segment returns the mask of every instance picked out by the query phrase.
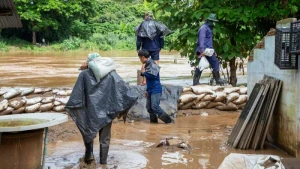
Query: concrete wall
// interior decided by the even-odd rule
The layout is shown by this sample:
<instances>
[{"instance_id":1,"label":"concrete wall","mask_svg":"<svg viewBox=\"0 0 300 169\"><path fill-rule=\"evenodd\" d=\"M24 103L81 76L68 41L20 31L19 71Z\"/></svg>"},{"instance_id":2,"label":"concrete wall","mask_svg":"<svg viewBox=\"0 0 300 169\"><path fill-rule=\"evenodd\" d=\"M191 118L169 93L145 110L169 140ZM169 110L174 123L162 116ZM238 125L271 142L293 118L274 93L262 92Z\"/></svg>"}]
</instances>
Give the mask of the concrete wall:
<instances>
[{"instance_id":1,"label":"concrete wall","mask_svg":"<svg viewBox=\"0 0 300 169\"><path fill-rule=\"evenodd\" d=\"M300 102L300 75L299 70L281 70L274 64L275 46L275 36L265 36L265 49L254 49L253 61L248 63L248 80L247 78L248 93L250 93L256 83L263 79L263 75L268 75L274 77L283 81L283 86L276 105L270 129L271 140L279 147L291 154L295 156L300 157Z\"/></svg>"}]
</instances>

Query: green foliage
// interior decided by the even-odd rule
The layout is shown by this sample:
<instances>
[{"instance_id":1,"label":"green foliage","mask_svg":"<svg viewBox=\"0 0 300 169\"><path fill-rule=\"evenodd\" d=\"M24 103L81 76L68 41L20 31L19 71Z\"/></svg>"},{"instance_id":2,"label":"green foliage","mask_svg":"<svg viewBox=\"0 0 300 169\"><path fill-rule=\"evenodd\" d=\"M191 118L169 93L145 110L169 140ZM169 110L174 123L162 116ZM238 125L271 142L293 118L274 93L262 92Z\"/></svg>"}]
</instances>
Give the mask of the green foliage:
<instances>
[{"instance_id":1,"label":"green foliage","mask_svg":"<svg viewBox=\"0 0 300 169\"><path fill-rule=\"evenodd\" d=\"M0 43L0 51L4 52L8 52L9 50L9 48L5 41L1 40Z\"/></svg>"}]
</instances>

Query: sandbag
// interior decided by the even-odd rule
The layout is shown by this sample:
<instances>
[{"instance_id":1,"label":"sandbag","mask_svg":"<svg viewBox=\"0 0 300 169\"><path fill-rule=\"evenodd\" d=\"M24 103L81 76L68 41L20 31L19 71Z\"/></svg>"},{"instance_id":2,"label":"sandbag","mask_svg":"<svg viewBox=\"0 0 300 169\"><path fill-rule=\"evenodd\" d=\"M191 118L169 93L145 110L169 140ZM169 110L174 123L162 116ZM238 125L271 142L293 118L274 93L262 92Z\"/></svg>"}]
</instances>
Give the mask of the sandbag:
<instances>
[{"instance_id":1,"label":"sandbag","mask_svg":"<svg viewBox=\"0 0 300 169\"><path fill-rule=\"evenodd\" d=\"M216 97L216 95L214 94L208 94L204 96L201 100L201 102L204 101L211 101L215 99Z\"/></svg>"},{"instance_id":2,"label":"sandbag","mask_svg":"<svg viewBox=\"0 0 300 169\"><path fill-rule=\"evenodd\" d=\"M68 101L70 97L61 97L59 98L55 98L55 101L58 101L65 105Z\"/></svg>"},{"instance_id":3,"label":"sandbag","mask_svg":"<svg viewBox=\"0 0 300 169\"><path fill-rule=\"evenodd\" d=\"M9 101L9 106L17 110L18 109L23 106L26 102L26 100L24 99L16 99L18 100L13 100Z\"/></svg>"},{"instance_id":4,"label":"sandbag","mask_svg":"<svg viewBox=\"0 0 300 169\"><path fill-rule=\"evenodd\" d=\"M97 82L100 82L100 79L104 78L107 74L115 70L116 70L116 66L113 60L113 59L105 57L98 57L88 62L88 68L91 69L94 74L95 77Z\"/></svg>"},{"instance_id":5,"label":"sandbag","mask_svg":"<svg viewBox=\"0 0 300 169\"><path fill-rule=\"evenodd\" d=\"M240 109L244 109L244 107L245 107L247 103L245 102L243 103L235 106L239 107L237 108Z\"/></svg>"},{"instance_id":6,"label":"sandbag","mask_svg":"<svg viewBox=\"0 0 300 169\"><path fill-rule=\"evenodd\" d=\"M225 88L222 86L211 86L211 89L214 91L221 91Z\"/></svg>"},{"instance_id":7,"label":"sandbag","mask_svg":"<svg viewBox=\"0 0 300 169\"><path fill-rule=\"evenodd\" d=\"M41 103L46 104L47 103L51 103L55 100L54 97L46 97L42 99L41 102Z\"/></svg>"},{"instance_id":8,"label":"sandbag","mask_svg":"<svg viewBox=\"0 0 300 169\"><path fill-rule=\"evenodd\" d=\"M232 87L230 88L226 88L224 89L224 93L229 94L235 92L237 92L241 89L238 87Z\"/></svg>"},{"instance_id":9,"label":"sandbag","mask_svg":"<svg viewBox=\"0 0 300 169\"><path fill-rule=\"evenodd\" d=\"M209 109L214 108L218 106L222 106L226 105L222 102L209 102L209 104L204 108Z\"/></svg>"},{"instance_id":10,"label":"sandbag","mask_svg":"<svg viewBox=\"0 0 300 169\"><path fill-rule=\"evenodd\" d=\"M247 101L248 97L247 95L240 95L239 98L233 101L232 102L237 105L245 103Z\"/></svg>"},{"instance_id":11,"label":"sandbag","mask_svg":"<svg viewBox=\"0 0 300 169\"><path fill-rule=\"evenodd\" d=\"M49 103L41 105L39 109L41 112L50 111L54 106L54 104L52 103Z\"/></svg>"},{"instance_id":12,"label":"sandbag","mask_svg":"<svg viewBox=\"0 0 300 169\"><path fill-rule=\"evenodd\" d=\"M47 88L43 91L46 93L47 92L51 92L53 90L51 88Z\"/></svg>"},{"instance_id":13,"label":"sandbag","mask_svg":"<svg viewBox=\"0 0 300 169\"><path fill-rule=\"evenodd\" d=\"M242 87L241 89L240 87L239 93L242 94L247 94L247 87Z\"/></svg>"},{"instance_id":14,"label":"sandbag","mask_svg":"<svg viewBox=\"0 0 300 169\"><path fill-rule=\"evenodd\" d=\"M39 110L39 109L41 105L41 103L37 103L37 104L32 105L25 108L25 112L28 113L33 113Z\"/></svg>"},{"instance_id":15,"label":"sandbag","mask_svg":"<svg viewBox=\"0 0 300 169\"><path fill-rule=\"evenodd\" d=\"M194 109L201 109L206 107L210 102L211 101L200 101L200 102L193 106L191 107Z\"/></svg>"},{"instance_id":16,"label":"sandbag","mask_svg":"<svg viewBox=\"0 0 300 169\"><path fill-rule=\"evenodd\" d=\"M192 89L194 93L198 95L203 94L213 94L214 92L211 88L198 86L192 86Z\"/></svg>"},{"instance_id":17,"label":"sandbag","mask_svg":"<svg viewBox=\"0 0 300 169\"><path fill-rule=\"evenodd\" d=\"M5 111L3 110L7 109L8 105L9 105L8 100L4 99L6 100L1 101L0 104L0 112Z\"/></svg>"},{"instance_id":18,"label":"sandbag","mask_svg":"<svg viewBox=\"0 0 300 169\"><path fill-rule=\"evenodd\" d=\"M30 94L34 92L35 89L33 88L29 88L31 89L26 89L21 92L21 96L25 96Z\"/></svg>"},{"instance_id":19,"label":"sandbag","mask_svg":"<svg viewBox=\"0 0 300 169\"><path fill-rule=\"evenodd\" d=\"M57 95L64 96L70 96L72 92L72 90L60 90L57 94Z\"/></svg>"},{"instance_id":20,"label":"sandbag","mask_svg":"<svg viewBox=\"0 0 300 169\"><path fill-rule=\"evenodd\" d=\"M20 107L19 109L15 110L12 111L12 114L20 114L25 112L25 107Z\"/></svg>"},{"instance_id":21,"label":"sandbag","mask_svg":"<svg viewBox=\"0 0 300 169\"><path fill-rule=\"evenodd\" d=\"M178 109L185 104L183 103L178 103L178 107L177 105Z\"/></svg>"},{"instance_id":22,"label":"sandbag","mask_svg":"<svg viewBox=\"0 0 300 169\"><path fill-rule=\"evenodd\" d=\"M217 102L221 102L225 100L227 96L224 92L217 92L216 94L216 98L212 101Z\"/></svg>"},{"instance_id":23,"label":"sandbag","mask_svg":"<svg viewBox=\"0 0 300 169\"><path fill-rule=\"evenodd\" d=\"M5 95L3 94L7 93L7 91L0 89L0 96Z\"/></svg>"},{"instance_id":24,"label":"sandbag","mask_svg":"<svg viewBox=\"0 0 300 169\"><path fill-rule=\"evenodd\" d=\"M238 107L234 104L231 102L227 104L222 106L216 106L215 108L222 111L234 111L238 110Z\"/></svg>"},{"instance_id":25,"label":"sandbag","mask_svg":"<svg viewBox=\"0 0 300 169\"><path fill-rule=\"evenodd\" d=\"M196 95L196 99L194 101L195 104L199 102L200 102L200 100L207 94L199 94L201 95Z\"/></svg>"},{"instance_id":26,"label":"sandbag","mask_svg":"<svg viewBox=\"0 0 300 169\"><path fill-rule=\"evenodd\" d=\"M27 106L36 104L41 102L42 98L40 97L36 97L28 99L25 98L27 97L24 97L22 98L26 99L26 107Z\"/></svg>"},{"instance_id":27,"label":"sandbag","mask_svg":"<svg viewBox=\"0 0 300 169\"><path fill-rule=\"evenodd\" d=\"M52 92L54 94L56 94L61 90L57 89L53 89Z\"/></svg>"},{"instance_id":28,"label":"sandbag","mask_svg":"<svg viewBox=\"0 0 300 169\"><path fill-rule=\"evenodd\" d=\"M184 92L192 91L192 88L190 87L184 87L183 89L183 93Z\"/></svg>"},{"instance_id":29,"label":"sandbag","mask_svg":"<svg viewBox=\"0 0 300 169\"><path fill-rule=\"evenodd\" d=\"M54 101L54 105L57 106L61 105L62 103L58 101Z\"/></svg>"},{"instance_id":30,"label":"sandbag","mask_svg":"<svg viewBox=\"0 0 300 169\"><path fill-rule=\"evenodd\" d=\"M57 112L61 112L65 110L65 106L64 105L61 105L53 107L53 110Z\"/></svg>"},{"instance_id":31,"label":"sandbag","mask_svg":"<svg viewBox=\"0 0 300 169\"><path fill-rule=\"evenodd\" d=\"M7 107L7 109L3 111L0 112L0 115L6 115L11 114L14 109L10 107Z\"/></svg>"},{"instance_id":32,"label":"sandbag","mask_svg":"<svg viewBox=\"0 0 300 169\"><path fill-rule=\"evenodd\" d=\"M190 102L192 102L196 97L196 95L192 94L183 94L185 95L181 95L179 98L178 102L181 103L185 103L183 104Z\"/></svg>"},{"instance_id":33,"label":"sandbag","mask_svg":"<svg viewBox=\"0 0 300 169\"><path fill-rule=\"evenodd\" d=\"M13 89L9 91L3 95L3 98L6 99L10 99L20 94L20 92L18 90L14 89Z\"/></svg>"},{"instance_id":34,"label":"sandbag","mask_svg":"<svg viewBox=\"0 0 300 169\"><path fill-rule=\"evenodd\" d=\"M44 90L40 88L36 88L34 91L34 94L39 94L44 92Z\"/></svg>"},{"instance_id":35,"label":"sandbag","mask_svg":"<svg viewBox=\"0 0 300 169\"><path fill-rule=\"evenodd\" d=\"M178 109L182 110L186 110L190 108L194 105L194 102L189 102L185 104Z\"/></svg>"},{"instance_id":36,"label":"sandbag","mask_svg":"<svg viewBox=\"0 0 300 169\"><path fill-rule=\"evenodd\" d=\"M235 92L234 93L230 93L227 97L226 99L227 103L231 102L239 98L239 94Z\"/></svg>"}]
</instances>

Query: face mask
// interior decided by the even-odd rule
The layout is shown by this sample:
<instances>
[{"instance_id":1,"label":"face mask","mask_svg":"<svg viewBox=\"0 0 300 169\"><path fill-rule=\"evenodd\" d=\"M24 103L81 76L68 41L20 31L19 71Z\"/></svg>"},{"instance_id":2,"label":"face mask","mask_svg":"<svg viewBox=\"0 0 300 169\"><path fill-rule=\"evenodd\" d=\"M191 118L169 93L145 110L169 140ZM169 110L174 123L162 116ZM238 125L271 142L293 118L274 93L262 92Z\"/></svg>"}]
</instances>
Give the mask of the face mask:
<instances>
[{"instance_id":1,"label":"face mask","mask_svg":"<svg viewBox=\"0 0 300 169\"><path fill-rule=\"evenodd\" d=\"M215 25L215 23L211 21L207 21L208 26L209 26L212 30Z\"/></svg>"}]
</instances>

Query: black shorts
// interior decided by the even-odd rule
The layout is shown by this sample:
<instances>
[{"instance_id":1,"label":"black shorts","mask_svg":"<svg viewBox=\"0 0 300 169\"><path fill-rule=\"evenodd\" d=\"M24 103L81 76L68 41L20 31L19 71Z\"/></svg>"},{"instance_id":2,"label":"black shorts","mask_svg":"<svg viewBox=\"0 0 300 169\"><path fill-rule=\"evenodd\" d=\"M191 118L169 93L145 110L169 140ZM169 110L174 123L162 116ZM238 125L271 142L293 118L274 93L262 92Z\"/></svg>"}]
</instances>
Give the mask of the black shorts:
<instances>
[{"instance_id":1,"label":"black shorts","mask_svg":"<svg viewBox=\"0 0 300 169\"><path fill-rule=\"evenodd\" d=\"M160 51L148 51L151 57L151 59L155 61L160 59L159 54Z\"/></svg>"}]
</instances>

